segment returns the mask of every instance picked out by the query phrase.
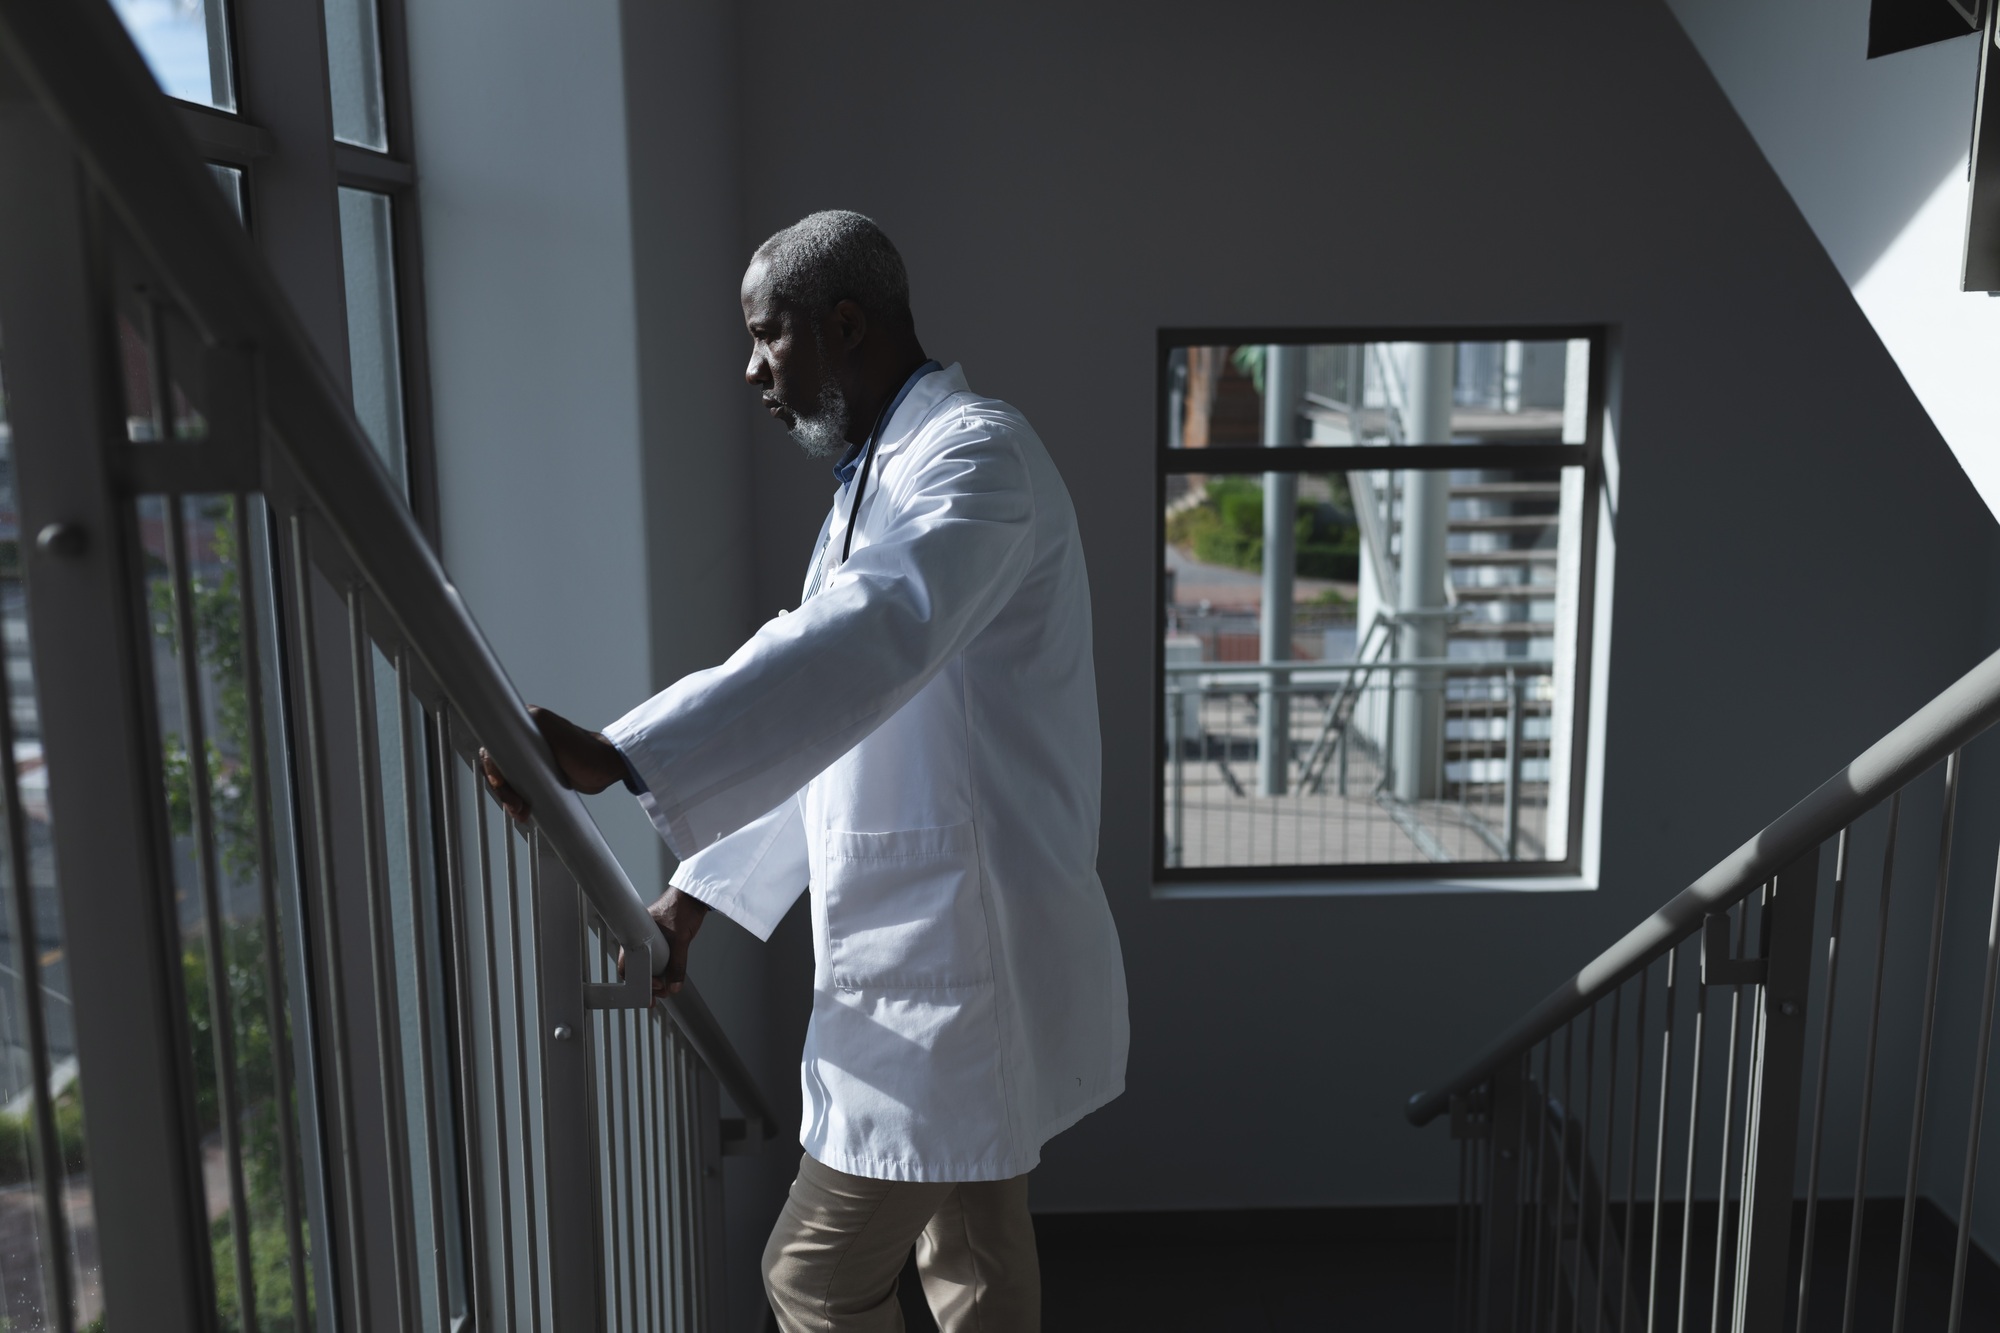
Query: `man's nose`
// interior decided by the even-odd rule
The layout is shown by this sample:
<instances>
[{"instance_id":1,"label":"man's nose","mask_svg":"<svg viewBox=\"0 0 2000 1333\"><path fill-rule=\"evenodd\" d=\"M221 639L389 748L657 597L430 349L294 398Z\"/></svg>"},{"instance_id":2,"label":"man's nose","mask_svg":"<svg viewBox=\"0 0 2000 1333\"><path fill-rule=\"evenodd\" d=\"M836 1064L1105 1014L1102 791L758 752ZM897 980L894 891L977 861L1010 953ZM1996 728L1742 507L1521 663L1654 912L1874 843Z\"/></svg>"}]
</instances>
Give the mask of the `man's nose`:
<instances>
[{"instance_id":1,"label":"man's nose","mask_svg":"<svg viewBox=\"0 0 2000 1333\"><path fill-rule=\"evenodd\" d=\"M767 361L759 352L753 351L745 367L744 379L747 384L754 386L768 385L772 380Z\"/></svg>"}]
</instances>

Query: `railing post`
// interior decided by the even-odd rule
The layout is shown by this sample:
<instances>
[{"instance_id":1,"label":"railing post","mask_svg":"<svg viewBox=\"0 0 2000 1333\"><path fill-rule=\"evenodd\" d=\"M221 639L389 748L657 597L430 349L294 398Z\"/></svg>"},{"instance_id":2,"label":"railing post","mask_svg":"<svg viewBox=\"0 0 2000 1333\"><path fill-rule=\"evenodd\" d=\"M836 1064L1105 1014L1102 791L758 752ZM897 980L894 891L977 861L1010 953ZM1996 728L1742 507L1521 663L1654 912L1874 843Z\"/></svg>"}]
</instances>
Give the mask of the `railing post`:
<instances>
[{"instance_id":1,"label":"railing post","mask_svg":"<svg viewBox=\"0 0 2000 1333\"><path fill-rule=\"evenodd\" d=\"M1487 1191L1479 1327L1489 1333L1500 1333L1513 1327L1516 1311L1522 1230L1522 1153L1526 1090L1520 1061L1510 1061L1495 1073L1489 1085L1490 1182Z\"/></svg>"},{"instance_id":2,"label":"railing post","mask_svg":"<svg viewBox=\"0 0 2000 1333\"><path fill-rule=\"evenodd\" d=\"M584 949L586 945L579 890L574 879L544 838L536 837L539 873L535 877L540 975L543 1125L547 1169L546 1193L550 1296L554 1328L585 1330L603 1327L599 1249L598 1157L588 1040L591 1031L584 1003Z\"/></svg>"},{"instance_id":3,"label":"railing post","mask_svg":"<svg viewBox=\"0 0 2000 1333\"><path fill-rule=\"evenodd\" d=\"M1736 1333L1752 1333L1779 1328L1784 1316L1788 1288L1795 1171L1819 855L1817 845L1776 876L1763 923L1765 978L1758 991L1739 1232L1733 1327Z\"/></svg>"},{"instance_id":4,"label":"railing post","mask_svg":"<svg viewBox=\"0 0 2000 1333\"><path fill-rule=\"evenodd\" d=\"M27 605L70 976L102 1288L113 1321L162 1333L195 1333L216 1321L206 1215L169 859L172 849L164 815L139 555L129 545L129 507L115 496L107 448L123 431L106 304L95 286L88 252L95 233L83 173L57 124L23 97L7 54L0 55L0 295L6 338L6 386L18 491L20 552L30 592ZM71 1328L69 1310L49 1310L47 1328Z\"/></svg>"}]
</instances>

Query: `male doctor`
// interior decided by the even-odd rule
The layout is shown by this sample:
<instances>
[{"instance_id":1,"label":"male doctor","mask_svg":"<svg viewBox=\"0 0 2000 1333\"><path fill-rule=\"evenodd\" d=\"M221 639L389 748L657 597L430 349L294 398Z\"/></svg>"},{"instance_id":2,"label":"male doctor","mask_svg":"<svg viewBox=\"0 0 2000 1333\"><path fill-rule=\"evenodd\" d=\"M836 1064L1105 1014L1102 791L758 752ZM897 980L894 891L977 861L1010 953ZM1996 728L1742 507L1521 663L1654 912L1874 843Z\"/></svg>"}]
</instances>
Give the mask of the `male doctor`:
<instances>
[{"instance_id":1,"label":"male doctor","mask_svg":"<svg viewBox=\"0 0 2000 1333\"><path fill-rule=\"evenodd\" d=\"M1039 1327L1040 1283L1026 1185L1044 1142L1122 1091L1129 1030L1120 950L1097 873L1100 759L1087 580L1073 506L1044 445L1016 408L971 391L961 370L928 359L916 337L902 258L875 223L853 212L819 212L774 235L753 254L740 295L752 347L745 378L808 455L834 459L839 487L813 553L797 611L769 620L721 666L685 677L597 734L540 709L535 717L567 781L587 794L626 781L681 864L652 913L671 943L671 963L655 989L678 990L690 944L708 911L718 909L764 939L808 886L815 956L813 1004L801 1068L805 1156L763 1257L764 1284L782 1329L900 1330L896 1278L913 1243L926 1297L944 1332L1014 1333ZM527 806L488 762L488 784L517 819Z\"/></svg>"}]
</instances>

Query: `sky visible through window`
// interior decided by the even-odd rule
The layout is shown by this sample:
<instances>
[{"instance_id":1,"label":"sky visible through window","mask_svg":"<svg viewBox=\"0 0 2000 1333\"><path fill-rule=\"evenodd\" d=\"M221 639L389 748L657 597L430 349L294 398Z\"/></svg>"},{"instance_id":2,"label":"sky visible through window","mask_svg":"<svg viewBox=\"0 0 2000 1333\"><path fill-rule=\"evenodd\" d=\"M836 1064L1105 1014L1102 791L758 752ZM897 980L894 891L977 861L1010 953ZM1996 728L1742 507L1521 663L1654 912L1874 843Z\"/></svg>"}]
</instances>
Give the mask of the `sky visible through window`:
<instances>
[{"instance_id":1,"label":"sky visible through window","mask_svg":"<svg viewBox=\"0 0 2000 1333\"><path fill-rule=\"evenodd\" d=\"M210 29L205 0L112 0L115 9L163 90L173 97L203 105L222 105L229 99L217 99L211 62Z\"/></svg>"}]
</instances>

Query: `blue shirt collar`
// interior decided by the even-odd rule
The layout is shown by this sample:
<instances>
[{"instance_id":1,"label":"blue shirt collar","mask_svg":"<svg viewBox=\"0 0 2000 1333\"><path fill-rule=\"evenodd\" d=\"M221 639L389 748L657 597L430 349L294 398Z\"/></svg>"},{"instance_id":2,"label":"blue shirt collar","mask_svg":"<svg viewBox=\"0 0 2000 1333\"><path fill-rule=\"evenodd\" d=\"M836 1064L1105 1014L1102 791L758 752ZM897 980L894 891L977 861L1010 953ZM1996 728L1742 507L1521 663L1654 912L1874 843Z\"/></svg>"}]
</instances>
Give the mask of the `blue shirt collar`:
<instances>
[{"instance_id":1,"label":"blue shirt collar","mask_svg":"<svg viewBox=\"0 0 2000 1333\"><path fill-rule=\"evenodd\" d=\"M852 482L864 453L878 438L898 409L921 379L932 372L944 369L939 361L931 359L919 366L907 379L879 417L874 429L865 444L851 445L833 469L835 475L843 486Z\"/></svg>"}]
</instances>

